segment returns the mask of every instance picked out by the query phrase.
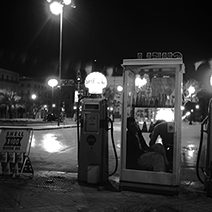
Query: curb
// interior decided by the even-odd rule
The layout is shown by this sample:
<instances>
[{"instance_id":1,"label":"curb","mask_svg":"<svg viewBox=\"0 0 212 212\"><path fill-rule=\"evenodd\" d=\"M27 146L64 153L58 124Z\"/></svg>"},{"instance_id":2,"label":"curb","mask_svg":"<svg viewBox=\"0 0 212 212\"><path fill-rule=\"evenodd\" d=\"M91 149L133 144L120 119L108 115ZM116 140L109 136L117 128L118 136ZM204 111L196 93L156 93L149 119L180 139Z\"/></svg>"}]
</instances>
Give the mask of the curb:
<instances>
[{"instance_id":1,"label":"curb","mask_svg":"<svg viewBox=\"0 0 212 212\"><path fill-rule=\"evenodd\" d=\"M17 127L17 125L15 126L10 125L6 126L0 126L0 129L4 129L7 128L5 129L11 128L11 129L15 128L15 129L19 128L21 129L25 128L30 129L28 128L35 130L33 131L49 130L57 129L70 128L75 128L78 126L76 125L72 125L56 126L58 125L52 126L53 125L49 126L39 126L39 127L28 125L21 125L23 126L19 125Z\"/></svg>"},{"instance_id":2,"label":"curb","mask_svg":"<svg viewBox=\"0 0 212 212\"><path fill-rule=\"evenodd\" d=\"M54 126L40 127L36 128L38 127L32 127L34 131L49 130L57 129L70 128L75 128L78 126L74 125L67 125L65 126Z\"/></svg>"}]
</instances>

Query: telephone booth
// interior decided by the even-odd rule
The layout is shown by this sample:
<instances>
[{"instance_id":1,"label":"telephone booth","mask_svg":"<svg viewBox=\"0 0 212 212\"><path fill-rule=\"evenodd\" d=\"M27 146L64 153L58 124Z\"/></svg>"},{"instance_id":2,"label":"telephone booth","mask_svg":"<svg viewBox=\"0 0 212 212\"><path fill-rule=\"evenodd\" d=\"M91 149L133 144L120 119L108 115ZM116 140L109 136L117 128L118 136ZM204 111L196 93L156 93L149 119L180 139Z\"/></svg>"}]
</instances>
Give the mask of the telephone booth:
<instances>
[{"instance_id":1,"label":"telephone booth","mask_svg":"<svg viewBox=\"0 0 212 212\"><path fill-rule=\"evenodd\" d=\"M123 96L122 119L121 152L120 186L122 190L129 190L150 191L162 193L167 192L178 192L180 181L181 139L181 109L182 87L182 83L184 68L182 58L148 58L144 59L124 59L122 64L124 71L124 85ZM148 147L146 151L140 151L142 152L136 159L136 149L129 147L133 144L135 137L133 132L129 137L128 121L129 117L133 117L137 125L140 128L141 136ZM160 135L160 130L155 141L151 141L156 130L156 124L161 121L166 123L163 131L167 132L169 145L166 145ZM164 152L157 151L154 146L159 146ZM161 159L162 167L159 162ZM154 142L154 145L150 143Z\"/></svg>"}]
</instances>

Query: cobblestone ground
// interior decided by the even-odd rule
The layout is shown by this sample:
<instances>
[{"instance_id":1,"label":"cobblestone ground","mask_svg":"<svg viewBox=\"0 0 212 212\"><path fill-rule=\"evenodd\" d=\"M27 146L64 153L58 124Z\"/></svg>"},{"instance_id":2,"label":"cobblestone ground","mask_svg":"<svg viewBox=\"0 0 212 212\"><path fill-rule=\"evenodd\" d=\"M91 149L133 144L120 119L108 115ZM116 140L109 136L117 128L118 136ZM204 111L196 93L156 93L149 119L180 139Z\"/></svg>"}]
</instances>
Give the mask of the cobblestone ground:
<instances>
[{"instance_id":1,"label":"cobblestone ground","mask_svg":"<svg viewBox=\"0 0 212 212\"><path fill-rule=\"evenodd\" d=\"M204 191L193 187L186 181L181 185L180 194L172 196L143 193L128 191L121 191L109 188L81 186L77 181L77 175L73 173L41 172L32 179L28 178L28 177L16 179L1 177L0 180L0 212L23 211L90 211L107 212L111 211L128 212L175 212L179 211L186 212L196 212L201 211L208 212L212 212L212 202L211 198L207 197ZM113 188L118 188L118 184L114 181L112 181L114 186Z\"/></svg>"}]
</instances>

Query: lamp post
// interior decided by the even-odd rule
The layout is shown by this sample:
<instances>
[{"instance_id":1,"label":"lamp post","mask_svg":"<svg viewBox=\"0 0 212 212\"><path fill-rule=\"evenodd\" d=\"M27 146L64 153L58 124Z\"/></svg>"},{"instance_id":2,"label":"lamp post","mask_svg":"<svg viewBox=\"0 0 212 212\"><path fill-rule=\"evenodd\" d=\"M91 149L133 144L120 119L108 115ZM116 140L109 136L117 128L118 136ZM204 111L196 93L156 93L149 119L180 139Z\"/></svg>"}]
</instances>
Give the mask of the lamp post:
<instances>
[{"instance_id":1,"label":"lamp post","mask_svg":"<svg viewBox=\"0 0 212 212\"><path fill-rule=\"evenodd\" d=\"M52 101L51 108L51 112L53 112L53 98L54 86L55 88L58 84L58 80L54 78L48 80L48 84L52 89Z\"/></svg>"},{"instance_id":2,"label":"lamp post","mask_svg":"<svg viewBox=\"0 0 212 212\"><path fill-rule=\"evenodd\" d=\"M37 95L33 93L31 96L31 98L33 101L32 109L33 117L34 118L35 118L36 112L35 113L36 109L35 108L36 106L34 101L37 99Z\"/></svg>"},{"instance_id":3,"label":"lamp post","mask_svg":"<svg viewBox=\"0 0 212 212\"><path fill-rule=\"evenodd\" d=\"M48 4L49 2L50 11L55 15L59 15L60 17L60 25L59 42L59 55L58 72L58 80L59 78L58 86L59 90L58 109L58 127L60 124L60 116L61 104L60 106L61 98L61 82L62 64L62 43L63 25L63 7L71 4L72 0L47 0ZM71 7L75 8L75 6L71 5Z\"/></svg>"}]
</instances>

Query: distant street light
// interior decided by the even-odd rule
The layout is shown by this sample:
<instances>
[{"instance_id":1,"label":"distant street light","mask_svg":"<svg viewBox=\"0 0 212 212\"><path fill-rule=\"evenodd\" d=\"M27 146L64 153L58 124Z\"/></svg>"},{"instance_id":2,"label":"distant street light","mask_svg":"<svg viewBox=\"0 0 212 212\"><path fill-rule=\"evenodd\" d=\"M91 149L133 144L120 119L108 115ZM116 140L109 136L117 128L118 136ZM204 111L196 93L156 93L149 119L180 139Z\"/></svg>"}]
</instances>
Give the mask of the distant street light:
<instances>
[{"instance_id":1,"label":"distant street light","mask_svg":"<svg viewBox=\"0 0 212 212\"><path fill-rule=\"evenodd\" d=\"M63 7L67 5L70 5L72 1L70 0L58 0L60 1L52 0L47 0L48 4L49 2L50 11L55 15L60 15L60 30L59 47L59 57L58 72L58 76L59 80L58 84L60 85L58 87L60 90L61 93L61 84L62 62L62 41L63 23ZM58 109L58 125L59 127L60 123L59 119L61 106L60 105L61 97L59 97L58 102L59 100ZM71 7L75 8L74 4L73 6L72 4Z\"/></svg>"},{"instance_id":2,"label":"distant street light","mask_svg":"<svg viewBox=\"0 0 212 212\"><path fill-rule=\"evenodd\" d=\"M34 100L38 97L37 96L36 94L32 94L31 97L32 100Z\"/></svg>"},{"instance_id":3,"label":"distant street light","mask_svg":"<svg viewBox=\"0 0 212 212\"><path fill-rule=\"evenodd\" d=\"M188 89L189 94L187 95L190 96L192 99L192 96L195 92L195 87L191 85L190 85Z\"/></svg>"},{"instance_id":4,"label":"distant street light","mask_svg":"<svg viewBox=\"0 0 212 212\"><path fill-rule=\"evenodd\" d=\"M54 79L49 79L47 83L48 83L49 86L53 88L58 85L58 80L53 78Z\"/></svg>"},{"instance_id":5,"label":"distant street light","mask_svg":"<svg viewBox=\"0 0 212 212\"><path fill-rule=\"evenodd\" d=\"M120 85L117 86L117 91L122 92L123 91L123 87Z\"/></svg>"}]
</instances>

